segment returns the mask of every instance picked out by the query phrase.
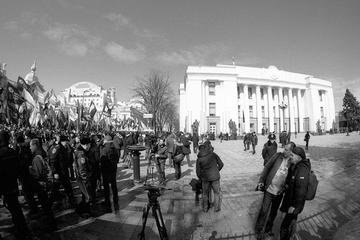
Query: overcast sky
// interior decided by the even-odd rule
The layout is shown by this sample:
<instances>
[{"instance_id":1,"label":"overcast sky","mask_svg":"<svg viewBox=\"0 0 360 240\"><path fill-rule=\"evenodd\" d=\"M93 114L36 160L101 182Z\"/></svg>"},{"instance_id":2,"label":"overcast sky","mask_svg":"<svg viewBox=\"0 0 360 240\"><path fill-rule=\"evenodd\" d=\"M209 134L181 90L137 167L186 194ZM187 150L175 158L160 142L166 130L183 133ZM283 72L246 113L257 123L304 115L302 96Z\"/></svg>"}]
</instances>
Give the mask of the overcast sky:
<instances>
[{"instance_id":1,"label":"overcast sky","mask_svg":"<svg viewBox=\"0 0 360 240\"><path fill-rule=\"evenodd\" d=\"M214 65L218 63L231 63L234 55L237 65L260 67L274 65L283 70L308 74L333 81L336 109L340 110L345 88L349 88L360 101L360 0L303 0L299 1L253 0L128 0L2 0L0 6L0 61L8 64L8 77L15 80L18 75L23 76L28 72L35 57L38 61L38 76L43 85L58 92L79 81L89 81L107 87L116 87L118 100L126 100L132 97L135 79L145 75L153 68L169 73L175 94L177 94L179 83L183 81L186 65Z\"/></svg>"}]
</instances>

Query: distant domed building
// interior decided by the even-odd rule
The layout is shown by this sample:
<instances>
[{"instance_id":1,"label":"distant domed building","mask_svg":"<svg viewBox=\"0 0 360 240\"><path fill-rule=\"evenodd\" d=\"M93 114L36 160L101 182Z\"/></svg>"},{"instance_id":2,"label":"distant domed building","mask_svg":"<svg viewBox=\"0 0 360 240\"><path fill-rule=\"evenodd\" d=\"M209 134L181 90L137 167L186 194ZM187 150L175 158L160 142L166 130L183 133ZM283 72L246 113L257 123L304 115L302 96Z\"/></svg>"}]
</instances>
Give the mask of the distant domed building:
<instances>
[{"instance_id":1,"label":"distant domed building","mask_svg":"<svg viewBox=\"0 0 360 240\"><path fill-rule=\"evenodd\" d=\"M109 105L113 105L116 103L115 100L116 91L115 88L104 89L103 87L90 82L78 82L61 92L62 98L61 100L63 105L71 105L75 106L78 102L85 107L89 107L92 101L93 101L95 105L98 110L102 110L106 101Z\"/></svg>"}]
</instances>

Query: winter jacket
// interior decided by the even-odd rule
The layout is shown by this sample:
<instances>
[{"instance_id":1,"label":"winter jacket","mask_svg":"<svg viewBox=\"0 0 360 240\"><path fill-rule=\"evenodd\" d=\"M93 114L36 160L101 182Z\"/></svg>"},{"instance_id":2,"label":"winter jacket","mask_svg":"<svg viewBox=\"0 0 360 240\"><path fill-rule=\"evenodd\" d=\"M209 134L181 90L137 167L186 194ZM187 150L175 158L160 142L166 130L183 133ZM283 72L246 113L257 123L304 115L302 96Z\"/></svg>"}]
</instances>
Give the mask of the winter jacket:
<instances>
[{"instance_id":1,"label":"winter jacket","mask_svg":"<svg viewBox=\"0 0 360 240\"><path fill-rule=\"evenodd\" d=\"M112 178L116 178L117 164L119 161L119 157L118 152L115 147L113 143L106 143L101 147L100 152L101 171L104 179L104 177Z\"/></svg>"},{"instance_id":2,"label":"winter jacket","mask_svg":"<svg viewBox=\"0 0 360 240\"><path fill-rule=\"evenodd\" d=\"M262 172L260 176L259 183L263 183L265 188L266 190L272 182L272 180L280 167L282 163L284 158L284 154L282 153L277 153L272 156L264 167Z\"/></svg>"},{"instance_id":3,"label":"winter jacket","mask_svg":"<svg viewBox=\"0 0 360 240\"><path fill-rule=\"evenodd\" d=\"M48 171L44 162L45 161L41 155L41 153L37 153L36 155L35 153L34 159L33 157L31 168L29 168L30 176L31 174L32 178L38 181L47 181L47 177Z\"/></svg>"},{"instance_id":4,"label":"winter jacket","mask_svg":"<svg viewBox=\"0 0 360 240\"><path fill-rule=\"evenodd\" d=\"M277 143L274 141L272 144L270 140L266 143L265 142L262 152L262 156L264 160L264 167L266 164L269 160L277 151Z\"/></svg>"},{"instance_id":5,"label":"winter jacket","mask_svg":"<svg viewBox=\"0 0 360 240\"><path fill-rule=\"evenodd\" d=\"M75 150L74 155L74 162L76 173L79 179L81 180L88 181L92 175L93 173L90 162L89 163L88 153L81 145Z\"/></svg>"},{"instance_id":6,"label":"winter jacket","mask_svg":"<svg viewBox=\"0 0 360 240\"><path fill-rule=\"evenodd\" d=\"M304 207L305 203L305 198L309 181L309 175L311 168L310 159L306 159L302 160L295 165L293 165L289 168L289 172L286 181L286 187L285 194L280 210L283 212L287 212L290 206L295 208L293 214L297 214L301 213Z\"/></svg>"},{"instance_id":7,"label":"winter jacket","mask_svg":"<svg viewBox=\"0 0 360 240\"><path fill-rule=\"evenodd\" d=\"M119 150L121 149L122 141L119 136L115 135L113 139L113 142L115 149Z\"/></svg>"},{"instance_id":8,"label":"winter jacket","mask_svg":"<svg viewBox=\"0 0 360 240\"><path fill-rule=\"evenodd\" d=\"M18 188L18 184L17 179L19 175L19 159L17 154L15 150L6 146L0 148L0 195L5 194L17 193Z\"/></svg>"},{"instance_id":9,"label":"winter jacket","mask_svg":"<svg viewBox=\"0 0 360 240\"><path fill-rule=\"evenodd\" d=\"M220 179L220 171L223 167L224 165L222 161L219 156L215 153L213 152L211 148L204 148L199 152L197 161L196 162L196 173L199 179L203 181L215 181Z\"/></svg>"}]
</instances>

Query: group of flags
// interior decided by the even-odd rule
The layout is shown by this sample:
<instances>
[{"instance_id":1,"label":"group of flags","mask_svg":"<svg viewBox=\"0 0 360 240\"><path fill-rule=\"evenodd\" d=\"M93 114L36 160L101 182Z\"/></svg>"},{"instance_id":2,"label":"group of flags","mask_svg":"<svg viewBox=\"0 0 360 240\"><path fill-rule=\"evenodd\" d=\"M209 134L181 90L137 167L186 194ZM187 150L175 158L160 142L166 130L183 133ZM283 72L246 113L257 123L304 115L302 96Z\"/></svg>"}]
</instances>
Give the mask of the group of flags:
<instances>
[{"instance_id":1,"label":"group of flags","mask_svg":"<svg viewBox=\"0 0 360 240\"><path fill-rule=\"evenodd\" d=\"M40 126L50 128L64 129L86 127L98 126L107 127L114 124L118 129L129 130L137 130L143 128L143 124L137 119L128 118L121 120L111 120L111 115L113 108L109 106L108 102L106 101L102 110L98 111L95 104L92 100L88 108L77 102L76 106L61 106L59 101L55 93L52 89L47 92L42 85L37 81L28 82L19 76L17 81L12 81L0 72L0 111L1 117L0 121L5 121L8 123L13 123L24 126Z\"/></svg>"},{"instance_id":2,"label":"group of flags","mask_svg":"<svg viewBox=\"0 0 360 240\"><path fill-rule=\"evenodd\" d=\"M46 91L38 81L32 81L30 85L26 80L19 76L17 81L10 80L0 72L0 108L1 120L9 123L13 123L28 126L43 126L55 128L67 128L71 126L75 126L84 123L88 126L92 124L97 123L102 119L110 118L112 109L109 107L108 103L105 103L103 111L99 113L93 100L87 110L78 101L76 106L60 106L60 102L53 90ZM111 123L109 119L107 123Z\"/></svg>"}]
</instances>

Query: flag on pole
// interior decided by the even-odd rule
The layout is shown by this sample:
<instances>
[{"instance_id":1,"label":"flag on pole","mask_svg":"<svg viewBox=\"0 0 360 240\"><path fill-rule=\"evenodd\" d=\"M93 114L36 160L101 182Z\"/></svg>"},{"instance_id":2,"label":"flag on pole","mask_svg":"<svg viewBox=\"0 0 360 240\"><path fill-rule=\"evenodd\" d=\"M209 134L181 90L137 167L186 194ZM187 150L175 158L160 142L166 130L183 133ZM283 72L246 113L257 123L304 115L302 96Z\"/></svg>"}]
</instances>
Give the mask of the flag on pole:
<instances>
[{"instance_id":1,"label":"flag on pole","mask_svg":"<svg viewBox=\"0 0 360 240\"><path fill-rule=\"evenodd\" d=\"M97 111L96 107L93 101L92 100L89 107L89 111L90 119L93 119Z\"/></svg>"},{"instance_id":2,"label":"flag on pole","mask_svg":"<svg viewBox=\"0 0 360 240\"><path fill-rule=\"evenodd\" d=\"M69 113L68 116L69 114L69 119L72 121L76 121L78 118L78 114L74 112L72 108L69 109Z\"/></svg>"},{"instance_id":3,"label":"flag on pole","mask_svg":"<svg viewBox=\"0 0 360 240\"><path fill-rule=\"evenodd\" d=\"M107 102L106 102L103 109L103 114L108 117L112 116L111 115L111 110L112 110L109 106Z\"/></svg>"}]
</instances>

